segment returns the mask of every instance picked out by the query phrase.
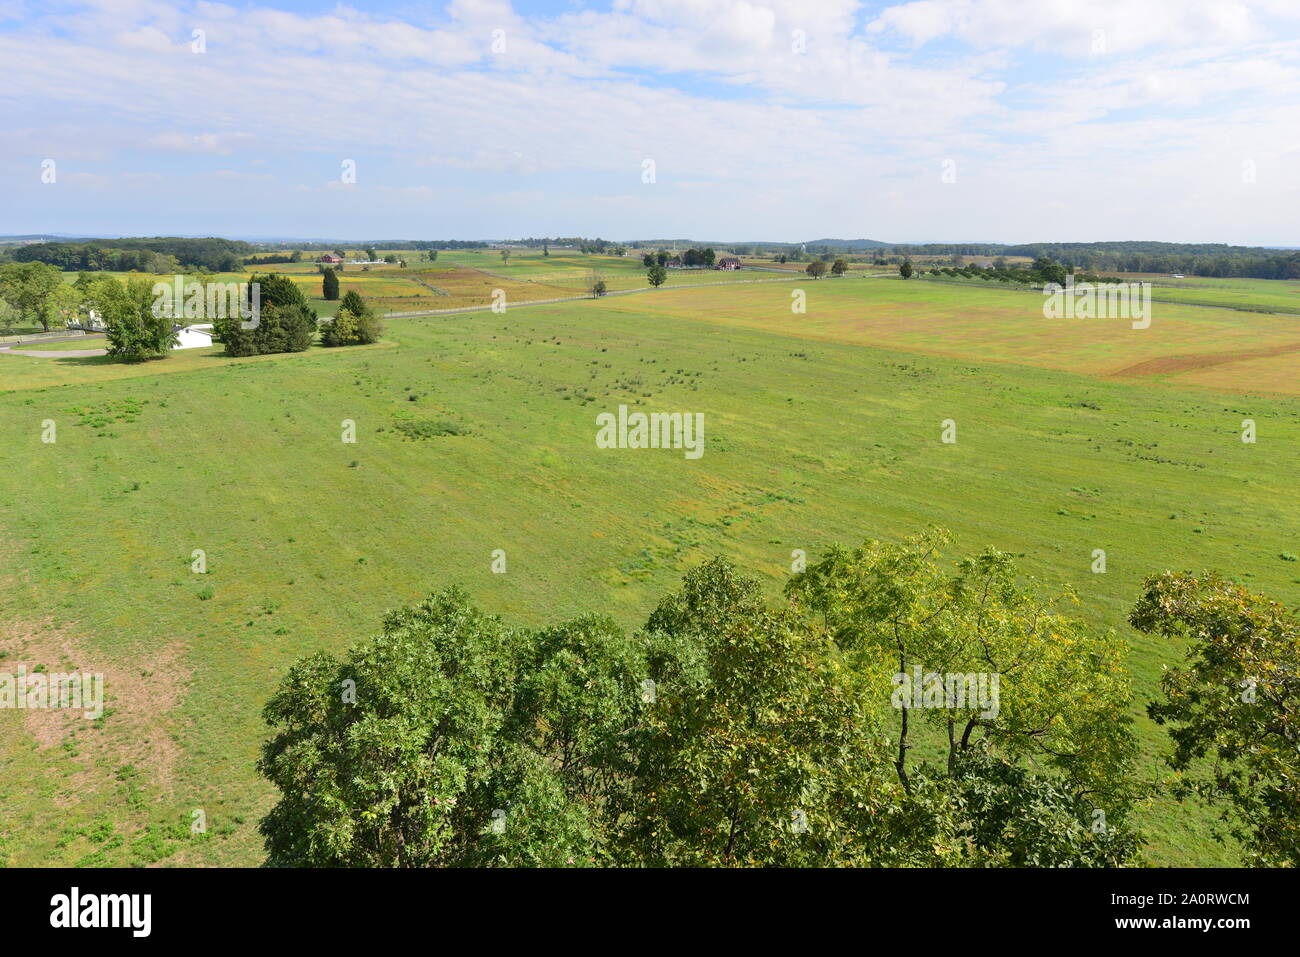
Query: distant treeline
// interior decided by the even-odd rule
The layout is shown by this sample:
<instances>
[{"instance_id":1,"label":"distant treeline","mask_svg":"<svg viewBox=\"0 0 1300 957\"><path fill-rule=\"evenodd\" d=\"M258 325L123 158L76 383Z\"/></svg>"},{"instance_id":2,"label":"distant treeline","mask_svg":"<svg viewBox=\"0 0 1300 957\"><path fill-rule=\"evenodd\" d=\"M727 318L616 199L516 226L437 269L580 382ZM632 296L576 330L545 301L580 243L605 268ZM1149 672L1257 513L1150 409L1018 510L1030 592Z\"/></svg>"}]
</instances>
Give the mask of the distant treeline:
<instances>
[{"instance_id":1,"label":"distant treeline","mask_svg":"<svg viewBox=\"0 0 1300 957\"><path fill-rule=\"evenodd\" d=\"M1197 276L1279 279L1300 279L1300 251L1210 244L1180 244L1153 242L1110 242L1106 243L1044 243L1007 247L1002 254L1014 256L1048 257L1060 262L1085 268L1092 272L1104 270L1131 272L1178 272Z\"/></svg>"},{"instance_id":2,"label":"distant treeline","mask_svg":"<svg viewBox=\"0 0 1300 957\"><path fill-rule=\"evenodd\" d=\"M344 246L351 249L416 250L438 250L479 249L488 247L487 241L452 240L368 240L363 242L348 241L344 243L333 241L263 244L258 245L259 250L281 249L311 251L331 251Z\"/></svg>"},{"instance_id":3,"label":"distant treeline","mask_svg":"<svg viewBox=\"0 0 1300 957\"><path fill-rule=\"evenodd\" d=\"M1044 257L1093 272L1110 271L1149 273L1182 273L1195 276L1282 279L1300 279L1300 251L1211 244L1183 244L1148 241L1123 241L1091 243L1036 243L1016 245L982 244L947 244L899 245L879 252L905 256L1021 256L1036 259Z\"/></svg>"},{"instance_id":4,"label":"distant treeline","mask_svg":"<svg viewBox=\"0 0 1300 957\"><path fill-rule=\"evenodd\" d=\"M332 241L267 244L259 244L258 249L281 249L311 251L332 251L342 246L353 249L414 250L438 250L479 249L488 247L488 241L450 240L369 240L362 242L349 241L344 243Z\"/></svg>"},{"instance_id":5,"label":"distant treeline","mask_svg":"<svg viewBox=\"0 0 1300 957\"><path fill-rule=\"evenodd\" d=\"M718 246L737 255L763 258L780 257L793 262L819 258L828 261L840 255L868 256L877 264L897 264L910 257L922 259L950 258L952 266L960 266L962 257L1025 257L1035 260L1044 258L1094 274L1102 272L1179 273L1196 276L1283 279L1300 279L1300 251L1208 243L1186 244L1150 241L1113 241L1089 243L1033 243L1013 245L986 243L918 244L886 244L871 240L821 240L804 243L723 243ZM675 248L697 245L688 240L628 243L633 248Z\"/></svg>"},{"instance_id":6,"label":"distant treeline","mask_svg":"<svg viewBox=\"0 0 1300 957\"><path fill-rule=\"evenodd\" d=\"M42 262L67 271L136 271L159 274L198 270L217 272L240 272L247 265L263 265L301 261L303 251L332 251L338 243L262 244L218 238L154 237L43 242L18 246L0 255L0 260L22 262ZM402 240L398 241L377 241L365 244L369 248L399 250L475 249L488 247L486 241L422 241Z\"/></svg>"},{"instance_id":7,"label":"distant treeline","mask_svg":"<svg viewBox=\"0 0 1300 957\"><path fill-rule=\"evenodd\" d=\"M156 237L86 241L82 242L52 242L27 245L16 248L9 255L16 262L41 262L56 266L65 271L137 271L160 273L172 272L181 269L201 269L211 271L238 271L242 269L242 261L254 248L247 242L217 238Z\"/></svg>"},{"instance_id":8,"label":"distant treeline","mask_svg":"<svg viewBox=\"0 0 1300 957\"><path fill-rule=\"evenodd\" d=\"M954 267L969 256L1045 258L1092 273L1119 272L1181 273L1198 276L1300 280L1300 251L1208 243L1188 244L1146 241L1004 244L979 243L887 245L873 240L823 240L810 243L768 243L714 244L729 252L744 256L763 257L786 254L793 260L849 254L866 255L881 263L893 263L909 257L952 257ZM337 242L256 243L217 238L155 237L42 242L22 245L0 254L0 258L20 262L43 262L67 271L136 271L162 273L186 270L239 271L245 266L298 261L304 252L333 251L340 246ZM586 254L622 254L631 249L697 246L687 241L617 243L600 238L570 237L532 237L513 241L528 248L575 248ZM379 240L360 244L370 249L434 251L488 248L488 242L479 240Z\"/></svg>"}]
</instances>

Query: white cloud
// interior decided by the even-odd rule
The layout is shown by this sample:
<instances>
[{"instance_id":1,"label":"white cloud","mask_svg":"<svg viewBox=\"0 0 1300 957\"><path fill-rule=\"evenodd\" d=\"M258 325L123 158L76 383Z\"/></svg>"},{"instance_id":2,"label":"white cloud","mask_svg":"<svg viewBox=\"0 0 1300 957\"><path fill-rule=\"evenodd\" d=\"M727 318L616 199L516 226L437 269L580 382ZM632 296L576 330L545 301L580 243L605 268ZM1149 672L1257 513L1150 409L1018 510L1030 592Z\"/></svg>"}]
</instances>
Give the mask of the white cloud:
<instances>
[{"instance_id":1,"label":"white cloud","mask_svg":"<svg viewBox=\"0 0 1300 957\"><path fill-rule=\"evenodd\" d=\"M227 155L246 146L254 140L251 134L240 132L187 134L175 132L156 133L148 139L148 146L154 149L168 152Z\"/></svg>"},{"instance_id":2,"label":"white cloud","mask_svg":"<svg viewBox=\"0 0 1300 957\"><path fill-rule=\"evenodd\" d=\"M28 178L34 155L69 159L108 182L130 175L143 152L152 170L204 172L209 187L197 198L219 216L255 181L266 213L297 222L311 196L351 197L337 214L406 223L410 207L446 209L446 235L486 235L476 208L492 208L491 234L525 233L534 215L560 229L608 234L797 237L801 232L898 238L1077 238L1077 222L1042 222L1040 204L1068 192L1094 191L1085 216L1115 219L1114 235L1131 233L1131 203L1168 202L1155 223L1210 238L1228 228L1284 229L1278 210L1294 209L1300 58L1290 4L1235 2L923 0L868 13L854 0L620 0L607 13L588 10L548 18L520 15L509 3L454 0L441 15L399 20L340 5L310 13L205 2L179 6L147 0L97 0L78 14L21 7L21 20L0 25L0 60L8 68L0 96L0 166ZM1214 187L1222 171L1240 167L1234 153L1260 157L1259 204ZM343 157L360 162L357 188L342 190L336 175ZM940 184L937 165L947 157L960 164L956 189ZM640 184L641 162L656 160L658 184ZM13 209L40 210L41 194L24 192ZM194 28L207 31L207 53L189 50ZM13 223L15 231L56 230L62 223ZM1107 31L1103 54L1090 50L1094 28ZM493 30L504 30L505 51L492 52ZM302 232L289 222L266 232Z\"/></svg>"}]
</instances>

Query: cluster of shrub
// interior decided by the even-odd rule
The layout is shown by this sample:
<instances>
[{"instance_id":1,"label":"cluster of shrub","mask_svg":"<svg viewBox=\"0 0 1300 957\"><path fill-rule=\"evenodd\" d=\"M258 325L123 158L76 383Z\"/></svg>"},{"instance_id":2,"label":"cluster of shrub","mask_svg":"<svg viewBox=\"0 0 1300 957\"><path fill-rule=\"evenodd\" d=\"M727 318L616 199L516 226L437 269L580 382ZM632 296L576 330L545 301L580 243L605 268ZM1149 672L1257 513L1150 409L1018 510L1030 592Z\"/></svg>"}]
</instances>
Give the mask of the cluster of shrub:
<instances>
[{"instance_id":1,"label":"cluster of shrub","mask_svg":"<svg viewBox=\"0 0 1300 957\"><path fill-rule=\"evenodd\" d=\"M929 276L972 279L1039 286L1049 283L1064 285L1069 271L1066 266L1045 257L1041 257L1025 267L1011 266L1000 260L986 267L973 263L958 267L934 267L927 270ZM1076 283L1086 282L1096 284L1126 282L1123 278L1099 276L1091 273L1074 272L1073 276Z\"/></svg>"},{"instance_id":2,"label":"cluster of shrub","mask_svg":"<svg viewBox=\"0 0 1300 957\"><path fill-rule=\"evenodd\" d=\"M693 247L679 254L673 254L663 250L645 253L642 258L643 265L647 268L655 266L665 267L674 258L678 259L683 267L693 267L712 268L716 261L716 251L711 248L697 248Z\"/></svg>"},{"instance_id":3,"label":"cluster of shrub","mask_svg":"<svg viewBox=\"0 0 1300 957\"><path fill-rule=\"evenodd\" d=\"M319 330L322 345L330 347L374 343L382 334L382 320L355 290L344 295L335 319L320 322L297 284L283 274L253 275L250 282L259 284L260 300L260 317L254 328L244 328L244 320L238 316L214 320L217 337L225 344L227 355L239 356L306 351Z\"/></svg>"},{"instance_id":4,"label":"cluster of shrub","mask_svg":"<svg viewBox=\"0 0 1300 957\"><path fill-rule=\"evenodd\" d=\"M72 322L92 311L104 325L109 355L130 362L166 357L177 341L180 321L167 311L158 309L152 281L137 279L120 280L100 273L82 272L73 284L63 284L58 270L40 263L22 263L0 267L0 328L10 323L16 310L8 304L10 297L22 307L21 315L32 315L49 326ZM211 316L215 339L224 343L227 355L240 356L306 351L319 330L323 346L337 346L373 343L382 335L382 320L355 290L345 295L336 318L320 323L297 285L285 275L252 275L250 282L259 284L259 321L251 328L244 328L245 315Z\"/></svg>"},{"instance_id":5,"label":"cluster of shrub","mask_svg":"<svg viewBox=\"0 0 1300 957\"><path fill-rule=\"evenodd\" d=\"M382 334L383 328L381 319L356 291L350 289L342 298L336 317L321 324L321 344L328 347L369 344L378 341Z\"/></svg>"}]
</instances>

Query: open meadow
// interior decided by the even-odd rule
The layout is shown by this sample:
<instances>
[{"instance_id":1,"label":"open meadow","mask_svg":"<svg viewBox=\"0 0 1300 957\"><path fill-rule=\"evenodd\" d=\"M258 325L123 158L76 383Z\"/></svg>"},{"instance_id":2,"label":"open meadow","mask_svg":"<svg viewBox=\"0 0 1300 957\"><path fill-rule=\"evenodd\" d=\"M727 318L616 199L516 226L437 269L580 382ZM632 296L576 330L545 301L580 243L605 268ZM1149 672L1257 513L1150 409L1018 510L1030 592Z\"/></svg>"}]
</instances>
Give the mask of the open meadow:
<instances>
[{"instance_id":1,"label":"open meadow","mask_svg":"<svg viewBox=\"0 0 1300 957\"><path fill-rule=\"evenodd\" d=\"M1293 490L1300 428L1300 319L1158 303L1149 330L1118 320L1044 320L1040 295L935 283L849 278L804 283L808 312L791 313L791 284L721 285L507 310L389 321L385 341L369 346L242 359L191 349L152 363L0 356L0 655L8 665L104 672L109 706L95 722L52 713L0 713L0 861L12 864L258 864L264 855L256 824L274 798L253 767L266 733L260 710L292 661L320 649L336 653L375 631L383 612L456 581L487 610L530 625L599 610L634 628L686 569L713 555L727 555L778 593L795 550L903 536L932 523L949 526L966 552L989 543L1018 554L1029 574L1079 590L1078 615L1129 640L1138 708L1154 695L1160 670L1183 650L1135 632L1124 622L1143 576L1164 570L1217 568L1292 605L1300 591L1300 508ZM705 414L705 454L695 461L678 451L597 449L596 416L620 405ZM1161 799L1140 813L1155 864L1218 865L1235 862L1234 849L1210 842L1205 814ZM566 262L490 265L460 253L439 256L439 270L490 269L521 285L581 288ZM1151 776L1168 736L1135 714ZM205 809L209 833L189 841L190 812ZM1243 418L1258 422L1258 443L1240 441ZM1089 569L1096 548L1108 553L1105 575ZM941 443L941 422L956 422L957 443ZM505 575L491 572L494 549L509 557ZM345 419L355 423L356 443L342 442ZM41 441L50 420L58 441Z\"/></svg>"}]
</instances>

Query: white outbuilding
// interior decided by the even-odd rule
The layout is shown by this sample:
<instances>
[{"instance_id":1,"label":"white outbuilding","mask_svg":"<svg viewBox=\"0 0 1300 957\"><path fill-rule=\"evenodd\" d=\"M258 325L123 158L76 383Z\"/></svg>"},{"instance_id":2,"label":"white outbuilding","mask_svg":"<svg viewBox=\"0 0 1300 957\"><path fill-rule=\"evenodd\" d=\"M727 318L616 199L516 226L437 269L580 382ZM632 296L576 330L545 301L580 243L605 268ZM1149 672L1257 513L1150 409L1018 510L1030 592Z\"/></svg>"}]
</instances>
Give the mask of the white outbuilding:
<instances>
[{"instance_id":1,"label":"white outbuilding","mask_svg":"<svg viewBox=\"0 0 1300 957\"><path fill-rule=\"evenodd\" d=\"M212 330L212 324L203 324L181 327L177 332L177 343L171 348L180 349L197 348L211 346L213 341Z\"/></svg>"}]
</instances>

